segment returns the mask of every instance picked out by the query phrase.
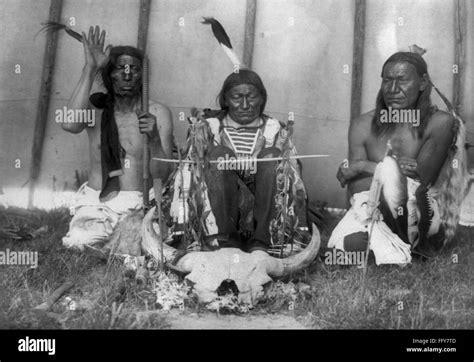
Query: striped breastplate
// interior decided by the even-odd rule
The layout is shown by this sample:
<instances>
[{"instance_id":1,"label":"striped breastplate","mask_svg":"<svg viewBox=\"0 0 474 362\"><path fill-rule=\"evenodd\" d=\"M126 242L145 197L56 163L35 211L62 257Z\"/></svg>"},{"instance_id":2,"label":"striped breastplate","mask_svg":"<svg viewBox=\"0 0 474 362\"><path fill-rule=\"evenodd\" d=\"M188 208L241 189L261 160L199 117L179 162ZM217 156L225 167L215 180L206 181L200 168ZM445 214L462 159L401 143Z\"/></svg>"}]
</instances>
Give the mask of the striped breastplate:
<instances>
[{"instance_id":1,"label":"striped breastplate","mask_svg":"<svg viewBox=\"0 0 474 362\"><path fill-rule=\"evenodd\" d=\"M263 137L261 127L237 128L226 126L221 129L225 136L223 139L229 142L232 149L236 154L237 156L242 155L250 156L254 154L258 139Z\"/></svg>"}]
</instances>

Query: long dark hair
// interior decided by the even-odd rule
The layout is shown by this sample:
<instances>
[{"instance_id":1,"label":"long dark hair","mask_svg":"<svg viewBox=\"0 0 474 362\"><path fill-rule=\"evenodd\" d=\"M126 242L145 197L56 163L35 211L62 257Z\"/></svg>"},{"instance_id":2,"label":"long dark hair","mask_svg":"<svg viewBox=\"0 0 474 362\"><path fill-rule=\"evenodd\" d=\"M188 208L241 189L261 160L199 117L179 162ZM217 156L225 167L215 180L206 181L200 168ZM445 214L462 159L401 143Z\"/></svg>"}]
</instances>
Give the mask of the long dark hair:
<instances>
[{"instance_id":1,"label":"long dark hair","mask_svg":"<svg viewBox=\"0 0 474 362\"><path fill-rule=\"evenodd\" d=\"M228 108L226 105L226 93L231 89L236 86L243 84L250 84L256 87L262 97L263 101L260 111L260 116L262 116L264 111L267 99L267 92L259 75L255 72L251 70L247 69L240 69L239 72L235 72L230 74L224 81L223 86L217 98L219 104L222 112L221 112L224 116L228 113Z\"/></svg>"}]
</instances>

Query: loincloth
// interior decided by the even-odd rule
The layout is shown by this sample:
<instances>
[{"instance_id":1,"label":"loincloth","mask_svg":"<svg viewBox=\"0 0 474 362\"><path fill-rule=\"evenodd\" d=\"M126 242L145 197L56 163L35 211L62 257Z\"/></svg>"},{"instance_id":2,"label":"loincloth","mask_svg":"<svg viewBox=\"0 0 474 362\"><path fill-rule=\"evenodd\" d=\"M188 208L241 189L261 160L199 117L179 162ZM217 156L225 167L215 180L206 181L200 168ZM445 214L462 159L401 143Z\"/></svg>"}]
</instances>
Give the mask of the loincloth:
<instances>
[{"instance_id":1,"label":"loincloth","mask_svg":"<svg viewBox=\"0 0 474 362\"><path fill-rule=\"evenodd\" d=\"M358 233L368 233L370 241L370 249L374 253L376 264L406 264L411 262L411 253L412 245L416 245L418 238L418 229L417 225L420 218L420 213L417 205L415 193L420 184L412 179L407 177L408 200L406 205L408 213L407 228L408 238L411 243L405 243L398 235L394 233L384 221L381 214L373 223L373 228L368 210L369 191L365 191L354 194L351 200L351 207L333 231L328 242L328 247L333 247L344 251L344 240L347 236ZM441 225L439 210L435 197L435 193L430 191L428 197L433 211L428 236L434 235L438 232Z\"/></svg>"},{"instance_id":2,"label":"loincloth","mask_svg":"<svg viewBox=\"0 0 474 362\"><path fill-rule=\"evenodd\" d=\"M112 235L116 227L126 216L139 211L143 209L142 192L136 191L120 191L117 196L110 200L102 203L99 198L100 192L88 187L86 181L75 194L71 208L71 213L73 217L70 222L68 234L62 240L65 247L73 247L84 251L84 245L91 245L104 246ZM150 200L154 197L153 190L150 190Z\"/></svg>"}]
</instances>

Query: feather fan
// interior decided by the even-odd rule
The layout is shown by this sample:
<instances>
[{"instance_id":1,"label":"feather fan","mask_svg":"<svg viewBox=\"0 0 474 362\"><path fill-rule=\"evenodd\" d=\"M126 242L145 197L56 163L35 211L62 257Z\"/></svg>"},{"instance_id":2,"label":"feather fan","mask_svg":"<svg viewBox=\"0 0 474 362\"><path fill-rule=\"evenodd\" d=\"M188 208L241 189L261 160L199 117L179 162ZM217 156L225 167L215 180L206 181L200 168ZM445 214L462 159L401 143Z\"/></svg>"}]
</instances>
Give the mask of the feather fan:
<instances>
[{"instance_id":1,"label":"feather fan","mask_svg":"<svg viewBox=\"0 0 474 362\"><path fill-rule=\"evenodd\" d=\"M66 33L80 42L84 41L82 35L73 30L69 27L66 25L57 22L51 21L50 21L40 24L43 25L39 32L56 32L61 30L65 30Z\"/></svg>"}]
</instances>

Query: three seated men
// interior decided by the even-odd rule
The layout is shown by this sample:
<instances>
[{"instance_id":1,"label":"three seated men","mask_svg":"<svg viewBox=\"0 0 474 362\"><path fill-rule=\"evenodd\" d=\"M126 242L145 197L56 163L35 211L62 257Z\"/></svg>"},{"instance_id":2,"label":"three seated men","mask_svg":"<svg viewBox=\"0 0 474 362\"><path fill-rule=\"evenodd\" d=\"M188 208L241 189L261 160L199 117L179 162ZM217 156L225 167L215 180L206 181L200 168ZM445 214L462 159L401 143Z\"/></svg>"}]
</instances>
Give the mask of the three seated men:
<instances>
[{"instance_id":1,"label":"three seated men","mask_svg":"<svg viewBox=\"0 0 474 362\"><path fill-rule=\"evenodd\" d=\"M374 252L378 263L405 263L411 260L411 250L432 257L443 245L444 233L433 186L441 173L455 135L453 117L431 105L430 97L431 89L426 63L419 54L400 52L391 56L382 67L382 84L377 98L376 109L352 120L349 132L349 160L340 166L337 177L343 187L348 185L352 196L352 207L334 230L327 246L349 251L365 251L367 247L370 215L366 213L375 174L384 189L379 206L381 218L374 229L371 248ZM79 189L69 233L63 240L64 244L71 246L108 241L121 216L142 207L142 184L143 154L143 133L149 137L151 157L172 158L173 127L169 108L157 103L151 103L149 114L140 111L142 55L138 49L126 46L110 47L103 51L105 34L97 27L90 30L88 38L83 34L86 63L80 80L68 104L69 109L94 109L98 120L93 128L81 123L63 123L64 130L76 134L87 128L91 163L88 183ZM260 77L253 71L242 69L227 76L219 95L220 111L207 111L204 115L213 135L207 156L210 161L248 159L258 159L245 168L226 167L227 163L211 162L204 175L211 209L217 226L208 237L219 247L238 247L250 251L267 251L272 244L271 226L276 214L277 169L278 161L259 162L266 158L280 156L288 134L285 124L264 114L267 92ZM295 183L299 189L291 195L299 228L307 230L306 195L303 183ZM172 171L170 164L151 162L151 177L166 180ZM411 117L409 121L390 122L391 115ZM77 221L90 218L88 227L76 227ZM250 217L250 228L243 230L242 225ZM249 201L244 194L252 195L250 205L241 205ZM250 238L243 238L244 231L250 231ZM241 214L243 209L251 210L248 215ZM293 177L300 178L299 169ZM382 170L377 173L378 164Z\"/></svg>"}]
</instances>

